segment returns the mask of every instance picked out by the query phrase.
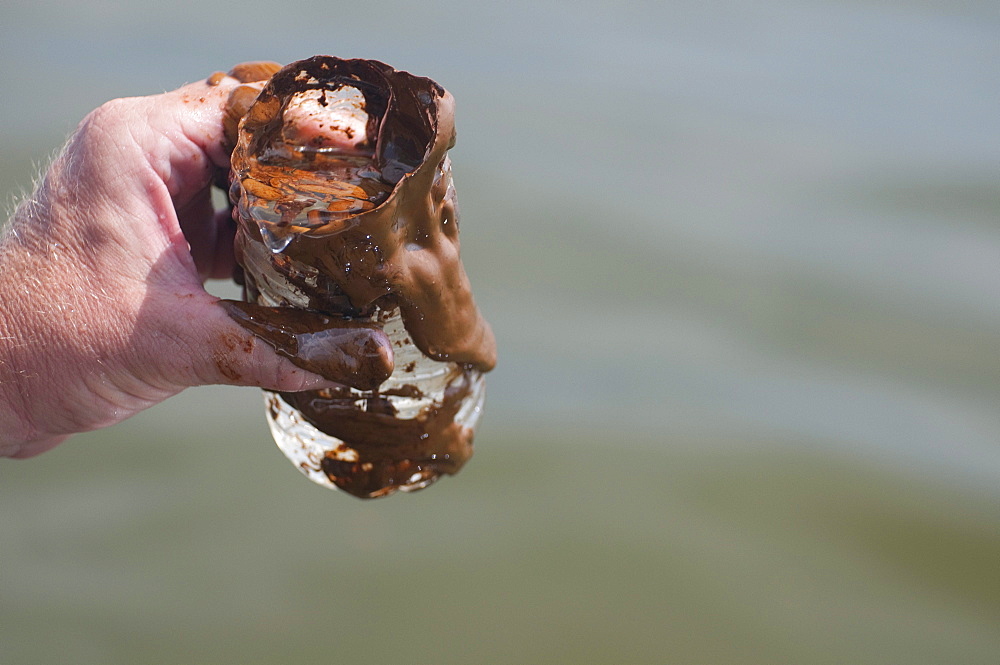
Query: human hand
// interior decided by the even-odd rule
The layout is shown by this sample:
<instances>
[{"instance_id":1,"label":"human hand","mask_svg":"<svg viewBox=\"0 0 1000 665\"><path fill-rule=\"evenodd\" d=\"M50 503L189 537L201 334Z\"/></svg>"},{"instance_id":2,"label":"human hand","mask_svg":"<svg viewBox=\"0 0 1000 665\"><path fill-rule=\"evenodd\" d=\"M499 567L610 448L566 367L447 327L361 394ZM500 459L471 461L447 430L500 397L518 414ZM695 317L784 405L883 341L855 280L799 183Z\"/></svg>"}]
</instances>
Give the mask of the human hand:
<instances>
[{"instance_id":1,"label":"human hand","mask_svg":"<svg viewBox=\"0 0 1000 665\"><path fill-rule=\"evenodd\" d=\"M210 384L246 385L290 392L326 387L336 382L368 389L390 375L393 354L381 330L318 318L311 333L320 332L327 355L321 361L325 377L298 368L234 320L231 305L204 291L203 279L231 276L235 265L232 251L234 226L227 212L212 209L211 184L229 169L229 146L224 137L225 110L231 92L247 80L237 67L229 76L220 75L159 95L110 101L88 115L48 170L32 196L18 207L0 243L0 456L30 457L53 447L73 433L110 426L191 386ZM241 303L240 312L268 316L267 308Z\"/></svg>"}]
</instances>

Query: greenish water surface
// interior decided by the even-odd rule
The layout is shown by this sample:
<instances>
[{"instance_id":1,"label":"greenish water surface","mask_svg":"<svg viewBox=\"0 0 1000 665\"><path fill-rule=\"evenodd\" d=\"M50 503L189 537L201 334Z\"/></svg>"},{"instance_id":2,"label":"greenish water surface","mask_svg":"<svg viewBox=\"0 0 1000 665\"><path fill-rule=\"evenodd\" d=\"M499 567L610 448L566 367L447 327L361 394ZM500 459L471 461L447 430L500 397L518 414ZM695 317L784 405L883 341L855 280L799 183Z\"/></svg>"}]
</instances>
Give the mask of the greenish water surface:
<instances>
[{"instance_id":1,"label":"greenish water surface","mask_svg":"<svg viewBox=\"0 0 1000 665\"><path fill-rule=\"evenodd\" d=\"M0 79L4 84L0 195L12 201L85 112L114 96L157 93L250 58L289 61L318 53L378 58L442 82L457 98L459 142L452 154L462 211L463 254L481 306L497 332L501 352L474 458L462 473L420 493L367 503L311 485L274 449L258 390L215 387L193 389L118 426L81 436L34 460L0 463L0 663L584 663L685 664L996 663L1000 657L1000 169L1000 15L990 2L766 2L721 6L692 2L563 2L480 4L434 0L420 5L292 2L278 12L269 4L40 3L0 9Z\"/></svg>"}]
</instances>

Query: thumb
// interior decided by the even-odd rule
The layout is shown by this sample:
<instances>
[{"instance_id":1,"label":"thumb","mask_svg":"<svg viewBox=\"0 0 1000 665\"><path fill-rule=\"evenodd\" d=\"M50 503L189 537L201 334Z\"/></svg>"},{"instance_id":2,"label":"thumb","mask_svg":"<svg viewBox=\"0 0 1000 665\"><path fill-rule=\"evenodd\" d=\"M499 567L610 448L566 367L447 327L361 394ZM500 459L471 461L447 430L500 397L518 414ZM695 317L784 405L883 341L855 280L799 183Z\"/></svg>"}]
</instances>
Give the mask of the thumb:
<instances>
[{"instance_id":1,"label":"thumb","mask_svg":"<svg viewBox=\"0 0 1000 665\"><path fill-rule=\"evenodd\" d=\"M250 303L221 299L218 303L230 318L272 347L278 355L286 358L295 365L332 381L364 390L374 390L389 377L393 369L393 353L388 338L381 329L358 322L335 318L311 311L285 307L266 307Z\"/></svg>"},{"instance_id":2,"label":"thumb","mask_svg":"<svg viewBox=\"0 0 1000 665\"><path fill-rule=\"evenodd\" d=\"M201 310L194 318L198 323L183 333L194 356L182 381L190 385L217 384L254 386L282 392L295 392L329 387L333 383L350 386L362 390L375 390L393 371L393 356L390 341L381 329L360 323L338 319L307 310L265 307L253 303L214 299L201 301Z\"/></svg>"}]
</instances>

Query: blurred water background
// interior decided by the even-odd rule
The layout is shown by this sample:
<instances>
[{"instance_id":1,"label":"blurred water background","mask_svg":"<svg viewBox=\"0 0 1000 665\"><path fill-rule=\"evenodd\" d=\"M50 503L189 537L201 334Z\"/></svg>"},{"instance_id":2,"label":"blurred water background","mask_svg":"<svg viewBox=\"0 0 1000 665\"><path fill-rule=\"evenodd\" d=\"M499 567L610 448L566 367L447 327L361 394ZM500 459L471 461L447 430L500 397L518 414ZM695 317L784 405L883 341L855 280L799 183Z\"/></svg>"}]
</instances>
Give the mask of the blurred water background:
<instances>
[{"instance_id":1,"label":"blurred water background","mask_svg":"<svg viewBox=\"0 0 1000 665\"><path fill-rule=\"evenodd\" d=\"M452 153L463 215L463 257L502 348L474 458L463 474L413 495L366 503L313 486L285 461L268 436L258 390L213 387L192 390L119 426L83 436L32 461L0 463L0 663L712 663L1000 663L1000 9L993 0L769 0L740 3L585 0L528 2L235 3L39 2L0 8L1 194L10 202L86 112L112 97L158 93L248 59L294 60L320 53L378 59L442 82L458 100L459 143Z\"/></svg>"}]
</instances>

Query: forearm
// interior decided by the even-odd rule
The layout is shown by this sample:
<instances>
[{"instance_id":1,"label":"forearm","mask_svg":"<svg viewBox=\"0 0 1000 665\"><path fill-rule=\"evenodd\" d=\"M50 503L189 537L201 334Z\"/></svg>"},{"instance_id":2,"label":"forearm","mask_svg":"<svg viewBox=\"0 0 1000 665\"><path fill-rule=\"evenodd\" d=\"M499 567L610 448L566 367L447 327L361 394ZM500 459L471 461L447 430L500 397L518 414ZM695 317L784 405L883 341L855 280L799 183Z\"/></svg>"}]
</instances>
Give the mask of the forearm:
<instances>
[{"instance_id":1,"label":"forearm","mask_svg":"<svg viewBox=\"0 0 1000 665\"><path fill-rule=\"evenodd\" d=\"M29 408L32 394L37 392L37 386L44 372L40 371L37 360L31 361L32 347L42 347L45 343L34 320L38 308L31 303L32 284L37 285L37 275L30 261L30 255L18 238L16 228L8 228L0 238L0 339L0 455L14 456L23 451L25 445L42 443L53 436L39 431Z\"/></svg>"},{"instance_id":2,"label":"forearm","mask_svg":"<svg viewBox=\"0 0 1000 665\"><path fill-rule=\"evenodd\" d=\"M52 202L52 192L60 188L61 163L58 159L37 191L17 209L8 229L0 238L0 366L0 455L29 456L47 449L74 433L113 423L116 404L104 404L101 395L109 395L107 376L115 374L128 343L129 331L124 323L129 299L120 289L115 299L95 288L95 273L76 249L84 240L72 235L48 232L66 224L71 217L103 214L84 199L75 198L73 207ZM162 399L166 394L148 395Z\"/></svg>"}]
</instances>

